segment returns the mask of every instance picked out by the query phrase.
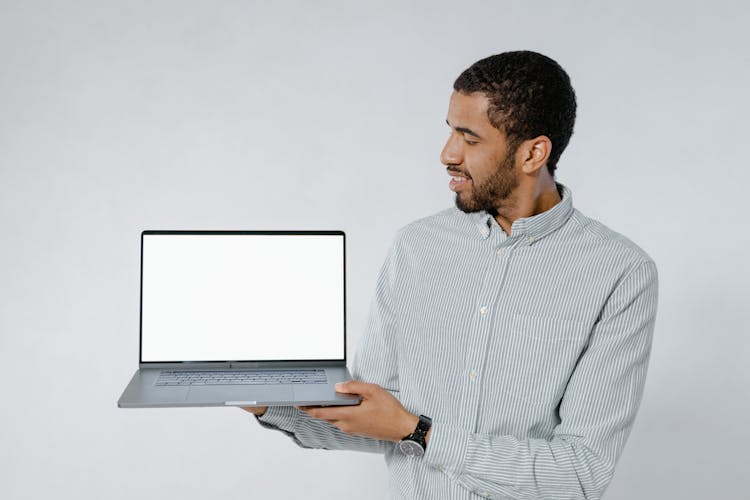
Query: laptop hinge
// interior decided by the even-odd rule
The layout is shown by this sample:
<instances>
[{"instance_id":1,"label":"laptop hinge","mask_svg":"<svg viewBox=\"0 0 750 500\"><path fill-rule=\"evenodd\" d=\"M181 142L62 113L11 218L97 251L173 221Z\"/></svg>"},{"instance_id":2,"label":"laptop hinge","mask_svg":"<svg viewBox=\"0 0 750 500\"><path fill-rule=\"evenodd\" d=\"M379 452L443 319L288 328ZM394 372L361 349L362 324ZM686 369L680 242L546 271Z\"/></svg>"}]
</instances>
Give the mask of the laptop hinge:
<instances>
[{"instance_id":1,"label":"laptop hinge","mask_svg":"<svg viewBox=\"0 0 750 500\"><path fill-rule=\"evenodd\" d=\"M149 362L145 363L141 362L138 366L142 369L152 368L167 369L186 369L197 368L216 369L229 368L231 364L228 362L167 362L163 363L153 362Z\"/></svg>"},{"instance_id":2,"label":"laptop hinge","mask_svg":"<svg viewBox=\"0 0 750 500\"><path fill-rule=\"evenodd\" d=\"M264 361L260 362L246 361L206 362L183 362L161 363L138 363L141 369L153 368L164 369L211 369L234 368L273 368L300 367L346 367L346 362L342 360L324 361L314 360L316 361Z\"/></svg>"},{"instance_id":3,"label":"laptop hinge","mask_svg":"<svg viewBox=\"0 0 750 500\"><path fill-rule=\"evenodd\" d=\"M340 360L336 361L272 361L260 362L238 361L234 361L229 363L230 368L268 368L303 367L320 367L345 366L345 361Z\"/></svg>"}]
</instances>

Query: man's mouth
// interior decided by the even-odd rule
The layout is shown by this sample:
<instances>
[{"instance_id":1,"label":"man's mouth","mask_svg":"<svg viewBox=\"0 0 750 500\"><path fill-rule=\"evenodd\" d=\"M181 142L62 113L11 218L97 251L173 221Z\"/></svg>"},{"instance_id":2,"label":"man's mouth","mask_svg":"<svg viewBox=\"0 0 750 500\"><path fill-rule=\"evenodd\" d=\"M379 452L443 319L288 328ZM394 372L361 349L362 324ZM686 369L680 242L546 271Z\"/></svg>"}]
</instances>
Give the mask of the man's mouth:
<instances>
[{"instance_id":1,"label":"man's mouth","mask_svg":"<svg viewBox=\"0 0 750 500\"><path fill-rule=\"evenodd\" d=\"M467 175L462 173L453 171L448 171L451 178L449 185L449 189L454 192L456 192L466 186L471 182L471 178Z\"/></svg>"}]
</instances>

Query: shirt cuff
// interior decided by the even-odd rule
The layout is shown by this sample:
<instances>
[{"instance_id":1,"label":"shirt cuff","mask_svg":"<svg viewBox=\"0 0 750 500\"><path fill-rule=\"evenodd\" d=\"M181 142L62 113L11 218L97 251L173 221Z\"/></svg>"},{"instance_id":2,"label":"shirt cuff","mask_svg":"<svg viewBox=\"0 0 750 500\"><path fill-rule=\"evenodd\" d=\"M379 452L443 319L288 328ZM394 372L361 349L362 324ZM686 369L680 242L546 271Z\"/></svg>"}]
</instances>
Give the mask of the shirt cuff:
<instances>
[{"instance_id":1,"label":"shirt cuff","mask_svg":"<svg viewBox=\"0 0 750 500\"><path fill-rule=\"evenodd\" d=\"M272 406L267 408L266 412L261 417L256 417L259 423L264 427L285 430L283 431L294 432L296 422L299 412L296 408L289 406Z\"/></svg>"},{"instance_id":2,"label":"shirt cuff","mask_svg":"<svg viewBox=\"0 0 750 500\"><path fill-rule=\"evenodd\" d=\"M445 473L450 477L455 478L463 474L464 464L469 442L470 436L469 432L461 428L438 422L434 422L431 428L429 441L423 459L426 463Z\"/></svg>"}]
</instances>

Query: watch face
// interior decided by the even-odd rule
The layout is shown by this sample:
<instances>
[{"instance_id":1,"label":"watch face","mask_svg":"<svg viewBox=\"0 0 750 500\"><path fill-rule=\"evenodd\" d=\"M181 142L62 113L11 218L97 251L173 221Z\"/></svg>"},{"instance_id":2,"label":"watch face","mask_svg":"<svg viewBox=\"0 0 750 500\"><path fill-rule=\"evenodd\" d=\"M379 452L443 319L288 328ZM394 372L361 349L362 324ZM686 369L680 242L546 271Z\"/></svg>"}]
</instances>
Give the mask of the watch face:
<instances>
[{"instance_id":1,"label":"watch face","mask_svg":"<svg viewBox=\"0 0 750 500\"><path fill-rule=\"evenodd\" d=\"M424 455L424 448L418 443L414 441L410 440L403 440L399 442L399 447L402 453L406 455L420 457Z\"/></svg>"}]
</instances>

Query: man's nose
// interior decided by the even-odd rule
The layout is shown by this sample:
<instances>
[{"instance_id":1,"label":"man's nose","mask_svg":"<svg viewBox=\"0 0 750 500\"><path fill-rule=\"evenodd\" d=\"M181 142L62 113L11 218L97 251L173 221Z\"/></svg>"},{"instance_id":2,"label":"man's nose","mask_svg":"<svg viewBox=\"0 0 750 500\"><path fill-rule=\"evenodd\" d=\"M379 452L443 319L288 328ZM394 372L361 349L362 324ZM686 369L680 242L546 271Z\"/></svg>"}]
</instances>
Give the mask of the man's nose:
<instances>
[{"instance_id":1,"label":"man's nose","mask_svg":"<svg viewBox=\"0 0 750 500\"><path fill-rule=\"evenodd\" d=\"M441 163L447 166L454 165L460 165L463 161L462 151L459 138L456 134L451 134L448 139L441 153L440 158Z\"/></svg>"}]
</instances>

